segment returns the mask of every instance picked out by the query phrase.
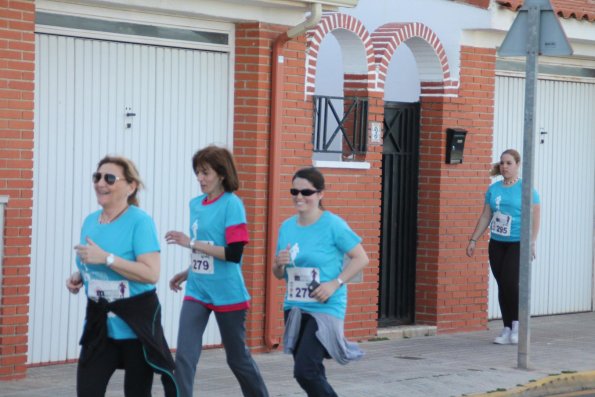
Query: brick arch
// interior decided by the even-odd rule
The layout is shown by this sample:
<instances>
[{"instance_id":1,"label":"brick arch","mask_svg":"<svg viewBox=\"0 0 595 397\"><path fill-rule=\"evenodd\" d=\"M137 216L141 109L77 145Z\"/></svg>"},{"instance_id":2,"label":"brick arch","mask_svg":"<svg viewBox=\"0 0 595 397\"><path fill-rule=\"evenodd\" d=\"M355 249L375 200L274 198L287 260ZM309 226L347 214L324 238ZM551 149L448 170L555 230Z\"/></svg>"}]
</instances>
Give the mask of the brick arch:
<instances>
[{"instance_id":1,"label":"brick arch","mask_svg":"<svg viewBox=\"0 0 595 397\"><path fill-rule=\"evenodd\" d=\"M380 90L384 90L386 77L391 60L398 46L404 43L410 48L416 60L421 81L422 95L449 95L456 94L457 83L451 79L450 67L445 50L437 35L429 28L423 24L415 22L416 23L388 23L377 28L371 35L373 44L377 69L377 85Z\"/></svg>"},{"instance_id":2,"label":"brick arch","mask_svg":"<svg viewBox=\"0 0 595 397\"><path fill-rule=\"evenodd\" d=\"M322 41L329 34L333 34L339 42L343 56L343 64L344 72L350 79L365 80L368 89L376 89L376 82L373 45L370 34L361 21L352 16L339 13L326 13L316 27L310 30L307 35L306 80L306 95L313 95L315 90L316 68L319 48Z\"/></svg>"}]
</instances>

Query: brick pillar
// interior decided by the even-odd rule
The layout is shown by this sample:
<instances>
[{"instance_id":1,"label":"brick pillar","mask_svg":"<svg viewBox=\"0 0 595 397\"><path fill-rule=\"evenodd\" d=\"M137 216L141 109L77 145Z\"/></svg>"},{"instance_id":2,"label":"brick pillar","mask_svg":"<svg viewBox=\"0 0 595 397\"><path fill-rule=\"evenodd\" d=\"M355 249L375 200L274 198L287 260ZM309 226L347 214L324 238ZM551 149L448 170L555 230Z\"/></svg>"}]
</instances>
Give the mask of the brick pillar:
<instances>
[{"instance_id":1,"label":"brick pillar","mask_svg":"<svg viewBox=\"0 0 595 397\"><path fill-rule=\"evenodd\" d=\"M265 296L266 265L267 218L268 170L268 145L270 124L271 56L271 48L274 38L278 36L280 30L258 23L236 24L236 45L234 119L234 155L238 169L240 181L240 188L238 193L242 198L246 207L250 237L250 242L246 247L243 259L243 274L252 299L247 322L247 338L249 346L259 350L264 349Z\"/></svg>"},{"instance_id":2,"label":"brick pillar","mask_svg":"<svg viewBox=\"0 0 595 397\"><path fill-rule=\"evenodd\" d=\"M23 378L26 374L30 276L30 258L33 182L33 144L34 70L35 49L34 34L34 21L35 5L34 1L0 1L0 195L7 195L9 199L5 214L4 246L0 283L0 380Z\"/></svg>"},{"instance_id":3,"label":"brick pillar","mask_svg":"<svg viewBox=\"0 0 595 397\"><path fill-rule=\"evenodd\" d=\"M495 50L463 47L461 53L460 88L457 97L437 96L423 96L425 91L435 93L435 86L422 84L419 203L418 212L418 243L416 285L416 323L437 325L439 332L455 332L485 329L487 322L488 279L487 250L480 246L474 259L467 258L465 254L467 243L482 209L484 193L489 183L488 172L491 161L495 80ZM468 130L463 164L445 164L446 127L458 127Z\"/></svg>"},{"instance_id":4,"label":"brick pillar","mask_svg":"<svg viewBox=\"0 0 595 397\"><path fill-rule=\"evenodd\" d=\"M359 97L368 100L368 129L367 133L368 145L366 154L355 158L356 161L364 161L370 164L370 170L337 170L335 175L330 171L324 170L327 181L327 193L329 209L345 219L353 230L363 239L362 244L370 260L368 267L364 269L362 282L350 284L347 315L345 321L345 332L348 337L356 339L365 339L376 335L378 326L378 301L380 230L381 221L380 215L382 192L382 142L370 143L370 122L382 123L384 118L384 106L383 93L371 90L368 74L345 74L344 79L344 97ZM345 108L349 107L349 101L345 100Z\"/></svg>"}]
</instances>

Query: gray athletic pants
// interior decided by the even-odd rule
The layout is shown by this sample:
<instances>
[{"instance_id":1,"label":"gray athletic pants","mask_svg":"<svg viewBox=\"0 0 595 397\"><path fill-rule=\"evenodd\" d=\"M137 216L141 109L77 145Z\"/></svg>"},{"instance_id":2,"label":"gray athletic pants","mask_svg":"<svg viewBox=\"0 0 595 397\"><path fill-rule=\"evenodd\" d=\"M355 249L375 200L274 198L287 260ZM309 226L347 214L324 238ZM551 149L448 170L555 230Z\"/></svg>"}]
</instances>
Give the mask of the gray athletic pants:
<instances>
[{"instance_id":1,"label":"gray athletic pants","mask_svg":"<svg viewBox=\"0 0 595 397\"><path fill-rule=\"evenodd\" d=\"M245 341L245 331L246 309L228 312L214 312L218 324L226 354L228 365L239 382L244 397L268 397L269 395L265 384L257 366L252 357ZM193 386L196 369L202 349L202 337L212 310L197 302L185 300L182 307L179 326L177 349L175 357L176 368L174 373L180 392L180 397L193 397Z\"/></svg>"}]
</instances>

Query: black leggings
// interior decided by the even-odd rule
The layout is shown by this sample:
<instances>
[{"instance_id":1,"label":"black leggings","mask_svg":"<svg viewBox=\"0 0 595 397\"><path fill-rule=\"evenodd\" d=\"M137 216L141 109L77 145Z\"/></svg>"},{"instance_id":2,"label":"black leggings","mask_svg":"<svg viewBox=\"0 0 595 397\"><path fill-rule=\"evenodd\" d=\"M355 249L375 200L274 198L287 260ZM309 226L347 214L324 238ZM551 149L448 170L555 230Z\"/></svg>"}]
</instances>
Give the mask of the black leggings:
<instances>
[{"instance_id":1,"label":"black leggings","mask_svg":"<svg viewBox=\"0 0 595 397\"><path fill-rule=\"evenodd\" d=\"M520 244L519 242L503 242L490 240L489 245L489 256L490 266L498 286L498 296L502 318L505 327L512 328L512 321L518 321L519 291Z\"/></svg>"},{"instance_id":2,"label":"black leggings","mask_svg":"<svg viewBox=\"0 0 595 397\"><path fill-rule=\"evenodd\" d=\"M150 397L153 380L153 369L145 362L141 343L136 339L116 340L108 338L105 349L95 352L93 358L83 365L79 364L77 370L77 397L104 397L109 380L117 368L124 368L125 372L124 381L124 397Z\"/></svg>"}]
</instances>

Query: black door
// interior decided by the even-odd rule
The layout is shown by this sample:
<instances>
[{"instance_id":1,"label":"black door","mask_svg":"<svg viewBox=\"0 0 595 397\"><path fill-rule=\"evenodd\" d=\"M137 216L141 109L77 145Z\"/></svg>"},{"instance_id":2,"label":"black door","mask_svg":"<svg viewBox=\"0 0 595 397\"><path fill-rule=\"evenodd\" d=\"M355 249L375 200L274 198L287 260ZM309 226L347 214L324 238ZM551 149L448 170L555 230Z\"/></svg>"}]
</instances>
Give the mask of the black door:
<instances>
[{"instance_id":1,"label":"black door","mask_svg":"<svg viewBox=\"0 0 595 397\"><path fill-rule=\"evenodd\" d=\"M418 169L419 155L419 103L386 102L385 106L382 173L382 212L380 265L379 326L410 324L414 321L415 273L416 264Z\"/></svg>"}]
</instances>

